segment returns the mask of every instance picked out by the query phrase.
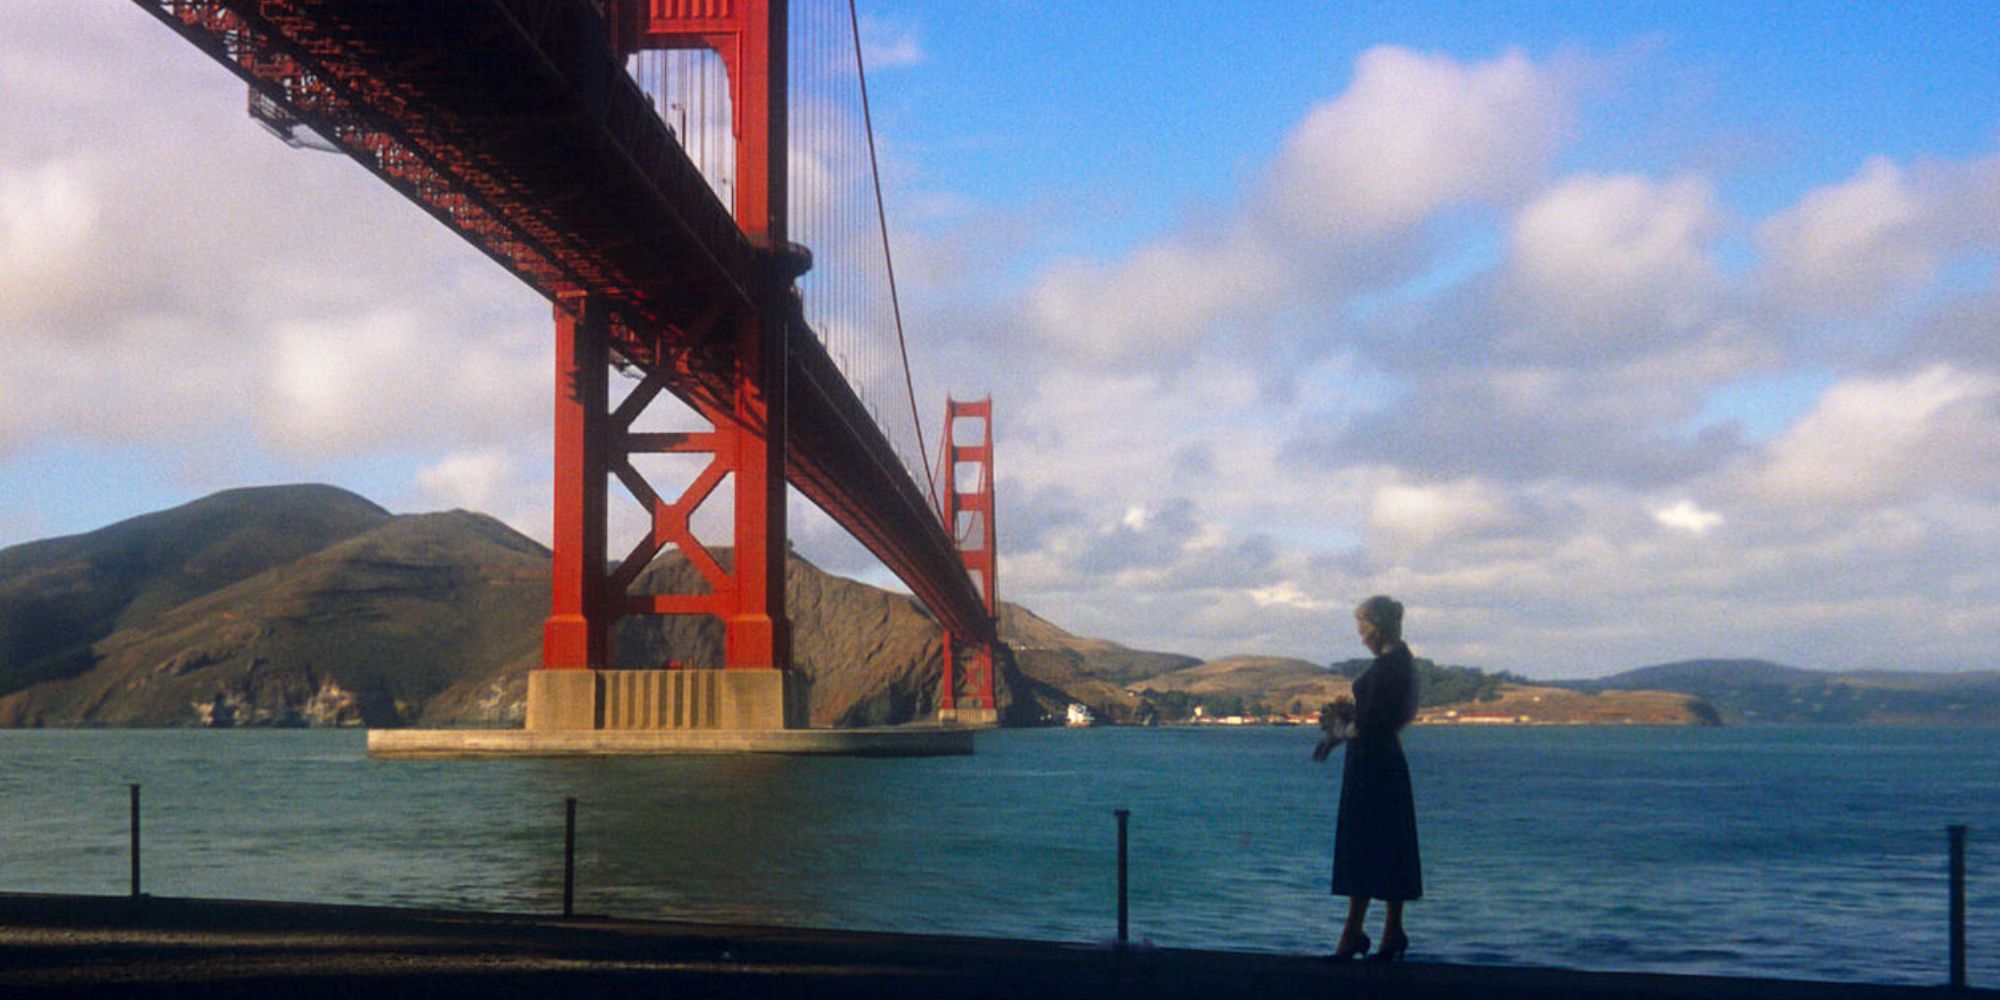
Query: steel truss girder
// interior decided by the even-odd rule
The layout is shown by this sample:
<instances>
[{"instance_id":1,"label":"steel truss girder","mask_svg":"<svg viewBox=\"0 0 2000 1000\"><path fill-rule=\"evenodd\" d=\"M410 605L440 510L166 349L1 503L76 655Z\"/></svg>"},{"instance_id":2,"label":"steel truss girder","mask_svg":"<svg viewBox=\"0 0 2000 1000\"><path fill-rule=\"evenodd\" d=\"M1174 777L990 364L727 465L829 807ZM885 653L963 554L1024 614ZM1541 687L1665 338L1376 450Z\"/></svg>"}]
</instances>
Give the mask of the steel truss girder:
<instances>
[{"instance_id":1,"label":"steel truss girder","mask_svg":"<svg viewBox=\"0 0 2000 1000\"><path fill-rule=\"evenodd\" d=\"M585 292L607 302L611 352L644 373L664 372L665 388L714 424L742 425L732 405L738 365L727 337L705 335L703 317L719 311L774 308L758 295L768 257L746 237L614 58L606 26L586 0L133 0L293 117L321 133L388 184L549 299ZM903 579L946 627L965 638L997 636L945 530L874 421L805 323L794 299L781 303L789 425L785 476Z\"/></svg>"}]
</instances>

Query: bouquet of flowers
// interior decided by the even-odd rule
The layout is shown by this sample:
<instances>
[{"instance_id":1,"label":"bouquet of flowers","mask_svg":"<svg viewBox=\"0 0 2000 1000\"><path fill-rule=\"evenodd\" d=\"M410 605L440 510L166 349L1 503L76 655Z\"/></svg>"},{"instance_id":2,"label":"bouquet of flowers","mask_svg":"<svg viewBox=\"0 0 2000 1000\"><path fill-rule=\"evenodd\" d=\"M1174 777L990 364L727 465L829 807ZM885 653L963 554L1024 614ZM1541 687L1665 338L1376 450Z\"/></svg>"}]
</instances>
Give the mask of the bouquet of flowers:
<instances>
[{"instance_id":1,"label":"bouquet of flowers","mask_svg":"<svg viewBox=\"0 0 2000 1000\"><path fill-rule=\"evenodd\" d=\"M1355 704L1349 697L1341 697L1322 705L1319 714L1319 724L1323 734L1313 754L1314 761L1324 761L1334 747L1345 740L1352 738L1355 733Z\"/></svg>"},{"instance_id":2,"label":"bouquet of flowers","mask_svg":"<svg viewBox=\"0 0 2000 1000\"><path fill-rule=\"evenodd\" d=\"M1350 739L1354 735L1355 717L1355 704L1351 698L1343 696L1324 704L1319 711L1319 725L1326 737L1338 740Z\"/></svg>"}]
</instances>

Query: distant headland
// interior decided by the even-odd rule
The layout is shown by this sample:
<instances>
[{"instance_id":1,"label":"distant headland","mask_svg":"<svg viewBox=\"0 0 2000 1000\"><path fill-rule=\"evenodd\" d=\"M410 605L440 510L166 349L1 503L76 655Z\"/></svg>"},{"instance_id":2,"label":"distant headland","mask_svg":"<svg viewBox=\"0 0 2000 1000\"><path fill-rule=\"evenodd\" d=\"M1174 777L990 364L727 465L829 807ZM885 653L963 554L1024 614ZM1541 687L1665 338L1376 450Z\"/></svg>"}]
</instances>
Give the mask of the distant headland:
<instances>
[{"instance_id":1,"label":"distant headland","mask_svg":"<svg viewBox=\"0 0 2000 1000\"><path fill-rule=\"evenodd\" d=\"M396 516L358 495L327 485L240 488L80 534L0 549L0 726L518 726L548 603L548 550L489 516L463 511ZM1952 674L1832 673L1749 660L1695 660L1643 668L1594 680L1553 682L1419 660L1425 697L1419 721L1434 724L1994 723L2000 721L2000 671ZM1209 661L1078 636L1016 604L1002 604L998 688L1007 725L1060 724L1072 703L1110 724L1172 724L1202 720L1301 721L1347 688L1366 660L1330 664L1248 654ZM938 627L915 599L827 573L794 556L786 579L798 648L796 667L812 679L811 717L816 725L886 725L931 719L937 710ZM704 619L622 620L613 639L615 666L720 662L720 630ZM696 574L671 554L643 573L634 589L658 593L693 589Z\"/></svg>"}]
</instances>

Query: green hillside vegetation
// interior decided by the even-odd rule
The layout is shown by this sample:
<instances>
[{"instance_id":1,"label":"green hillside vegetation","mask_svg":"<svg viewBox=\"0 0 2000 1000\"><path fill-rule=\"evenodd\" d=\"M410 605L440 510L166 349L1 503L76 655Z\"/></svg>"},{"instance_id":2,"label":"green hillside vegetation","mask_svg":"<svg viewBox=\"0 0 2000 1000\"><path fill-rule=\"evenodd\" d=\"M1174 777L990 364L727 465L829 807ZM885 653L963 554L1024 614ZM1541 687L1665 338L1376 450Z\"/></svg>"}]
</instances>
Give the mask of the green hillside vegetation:
<instances>
[{"instance_id":1,"label":"green hillside vegetation","mask_svg":"<svg viewBox=\"0 0 2000 1000\"><path fill-rule=\"evenodd\" d=\"M1424 657L1414 657L1413 662L1420 685L1420 708L1469 703L1490 702L1499 698L1504 685L1530 685L1535 683L1522 676L1506 671L1489 672L1477 667L1442 665ZM1371 659L1360 658L1337 662L1330 669L1336 674L1351 679L1358 677L1372 663Z\"/></svg>"},{"instance_id":2,"label":"green hillside vegetation","mask_svg":"<svg viewBox=\"0 0 2000 1000\"><path fill-rule=\"evenodd\" d=\"M1233 656L1154 676L1145 682L1141 694L1154 707L1160 721L1179 721L1191 718L1197 705L1210 717L1261 716L1277 713L1306 714L1328 700L1349 694L1352 680L1309 661L1281 657Z\"/></svg>"},{"instance_id":3,"label":"green hillside vegetation","mask_svg":"<svg viewBox=\"0 0 2000 1000\"><path fill-rule=\"evenodd\" d=\"M463 511L396 516L351 493L323 485L236 489L92 532L0 549L0 725L519 725L549 603L549 552L493 518ZM1433 721L1673 724L1731 722L2000 722L2000 674L1830 673L1753 660L1699 660L1657 665L1596 680L1536 686L1515 675L1417 659L1423 706ZM1078 701L1109 723L1173 722L1201 705L1212 715L1302 713L1349 690L1369 659L1322 665L1280 657L1238 656L1208 662L1075 635L1017 605L1002 603L995 687L1004 723L1049 724ZM811 716L819 725L880 725L934 718L938 699L940 629L917 600L828 574L794 557L786 577L799 671L811 680ZM722 632L713 618L622 618L612 634L613 667L719 666ZM684 558L669 552L641 575L638 591L697 592L702 586Z\"/></svg>"},{"instance_id":4,"label":"green hillside vegetation","mask_svg":"<svg viewBox=\"0 0 2000 1000\"><path fill-rule=\"evenodd\" d=\"M184 603L95 643L90 670L0 698L0 725L204 725L399 724L417 715L430 696L470 670L530 653L547 607L547 552L486 516L459 511L386 519L380 526Z\"/></svg>"},{"instance_id":5,"label":"green hillside vegetation","mask_svg":"<svg viewBox=\"0 0 2000 1000\"><path fill-rule=\"evenodd\" d=\"M229 490L176 508L139 517L87 534L43 540L0 550L0 696L40 682L75 677L93 667L92 645L120 629L142 626L168 610L387 523L390 514L359 496L324 485Z\"/></svg>"},{"instance_id":6,"label":"green hillside vegetation","mask_svg":"<svg viewBox=\"0 0 2000 1000\"><path fill-rule=\"evenodd\" d=\"M1747 659L1702 659L1649 666L1594 680L1563 682L1561 686L1585 692L1647 688L1688 693L1712 702L1726 723L2000 723L2000 672L1988 671L1953 673L1827 672Z\"/></svg>"},{"instance_id":7,"label":"green hillside vegetation","mask_svg":"<svg viewBox=\"0 0 2000 1000\"><path fill-rule=\"evenodd\" d=\"M352 493L318 485L239 489L93 532L0 550L0 726L139 725L519 725L528 673L539 661L541 629L549 607L549 554L543 547L489 517L462 511L396 517ZM812 718L820 725L877 725L931 718L937 711L940 631L915 599L837 577L794 557L786 574L798 670L811 679ZM1011 724L1047 723L1079 700L1110 721L1136 721L1144 703L1095 672L1150 677L1197 661L1072 635L1018 606L1002 604L1002 638L1023 648L1018 658L1001 649L995 677L1003 720ZM612 635L613 667L719 666L722 630L711 617L621 618ZM698 592L703 586L685 559L670 551L642 574L635 591Z\"/></svg>"},{"instance_id":8,"label":"green hillside vegetation","mask_svg":"<svg viewBox=\"0 0 2000 1000\"><path fill-rule=\"evenodd\" d=\"M1368 668L1373 659L1359 658L1324 666L1307 661L1278 657L1234 656L1158 675L1146 680L1140 694L1154 707L1161 721L1180 721L1192 717L1198 705L1208 717L1261 716L1273 714L1308 714L1329 700L1350 695L1352 681ZM1422 657L1414 660L1419 679L1421 706L1430 707L1496 701L1506 686L1529 683L1515 674L1439 664Z\"/></svg>"}]
</instances>

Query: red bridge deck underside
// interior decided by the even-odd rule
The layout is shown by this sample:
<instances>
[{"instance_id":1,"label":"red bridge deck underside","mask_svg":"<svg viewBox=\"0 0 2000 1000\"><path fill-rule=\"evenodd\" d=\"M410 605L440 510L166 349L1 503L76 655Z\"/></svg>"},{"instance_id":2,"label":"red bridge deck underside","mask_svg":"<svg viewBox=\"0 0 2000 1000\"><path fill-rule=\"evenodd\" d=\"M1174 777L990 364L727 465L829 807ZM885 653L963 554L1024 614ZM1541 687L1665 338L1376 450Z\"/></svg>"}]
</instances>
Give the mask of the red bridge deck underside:
<instances>
[{"instance_id":1,"label":"red bridge deck underside","mask_svg":"<svg viewBox=\"0 0 2000 1000\"><path fill-rule=\"evenodd\" d=\"M638 369L665 373L668 390L712 420L730 419L727 334L711 330L714 315L753 305L758 254L612 54L603 23L578 0L424 0L420 2L277 0L136 0L290 113L321 128L364 166L548 298L577 291L612 301L615 350ZM994 627L943 526L878 426L802 319L794 317L788 354L788 480L849 531L899 576L953 634L991 643Z\"/></svg>"}]
</instances>

